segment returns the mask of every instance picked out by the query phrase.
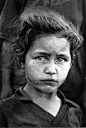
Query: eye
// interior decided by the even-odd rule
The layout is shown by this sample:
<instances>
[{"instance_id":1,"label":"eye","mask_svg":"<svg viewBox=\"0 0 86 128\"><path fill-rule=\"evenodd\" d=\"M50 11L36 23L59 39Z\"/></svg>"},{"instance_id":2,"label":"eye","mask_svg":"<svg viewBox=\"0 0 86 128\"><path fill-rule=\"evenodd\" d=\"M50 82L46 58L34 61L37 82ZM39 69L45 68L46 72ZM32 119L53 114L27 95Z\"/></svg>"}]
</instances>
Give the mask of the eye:
<instances>
[{"instance_id":1,"label":"eye","mask_svg":"<svg viewBox=\"0 0 86 128\"><path fill-rule=\"evenodd\" d=\"M36 59L42 61L46 61L48 58L44 56L39 56L34 59Z\"/></svg>"},{"instance_id":2,"label":"eye","mask_svg":"<svg viewBox=\"0 0 86 128\"><path fill-rule=\"evenodd\" d=\"M55 61L57 63L63 63L67 61L67 59L62 57L57 57Z\"/></svg>"}]
</instances>

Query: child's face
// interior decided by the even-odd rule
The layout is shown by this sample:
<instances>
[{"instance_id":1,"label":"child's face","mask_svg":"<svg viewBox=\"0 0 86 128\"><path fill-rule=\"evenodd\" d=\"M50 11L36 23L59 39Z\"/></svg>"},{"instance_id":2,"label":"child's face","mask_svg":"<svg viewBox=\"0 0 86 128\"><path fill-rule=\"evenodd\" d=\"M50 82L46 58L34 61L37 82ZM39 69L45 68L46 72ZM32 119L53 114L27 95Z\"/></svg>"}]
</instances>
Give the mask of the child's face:
<instances>
[{"instance_id":1,"label":"child's face","mask_svg":"<svg viewBox=\"0 0 86 128\"><path fill-rule=\"evenodd\" d=\"M49 93L53 92L63 83L67 76L69 70L71 66L71 61L70 48L69 44L67 40L63 38L58 38L53 35L51 36L43 36L39 38L36 39L33 45L28 52L26 56L25 65L26 74L27 78L28 85L29 85L36 89L45 93Z\"/></svg>"}]
</instances>

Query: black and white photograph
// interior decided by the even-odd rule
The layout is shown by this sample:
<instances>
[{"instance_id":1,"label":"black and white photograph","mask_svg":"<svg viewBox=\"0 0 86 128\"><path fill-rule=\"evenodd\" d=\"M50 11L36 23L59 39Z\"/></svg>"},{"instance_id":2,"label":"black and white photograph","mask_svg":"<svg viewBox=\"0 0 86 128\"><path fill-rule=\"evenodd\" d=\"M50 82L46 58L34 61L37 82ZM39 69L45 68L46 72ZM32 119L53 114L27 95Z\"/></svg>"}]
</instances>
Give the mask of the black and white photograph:
<instances>
[{"instance_id":1,"label":"black and white photograph","mask_svg":"<svg viewBox=\"0 0 86 128\"><path fill-rule=\"evenodd\" d=\"M86 0L0 0L0 128L86 128Z\"/></svg>"}]
</instances>

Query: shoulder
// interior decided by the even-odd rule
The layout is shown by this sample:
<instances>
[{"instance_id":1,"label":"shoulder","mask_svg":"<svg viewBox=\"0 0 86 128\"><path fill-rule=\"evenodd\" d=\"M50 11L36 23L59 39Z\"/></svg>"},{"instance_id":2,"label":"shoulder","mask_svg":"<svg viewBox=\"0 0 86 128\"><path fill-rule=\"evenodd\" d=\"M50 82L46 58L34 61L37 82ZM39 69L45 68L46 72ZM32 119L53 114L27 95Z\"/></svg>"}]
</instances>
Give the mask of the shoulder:
<instances>
[{"instance_id":1,"label":"shoulder","mask_svg":"<svg viewBox=\"0 0 86 128\"><path fill-rule=\"evenodd\" d=\"M67 99L66 98L66 102L68 107L68 119L71 126L80 126L82 122L82 112L80 106L74 102Z\"/></svg>"},{"instance_id":2,"label":"shoulder","mask_svg":"<svg viewBox=\"0 0 86 128\"><path fill-rule=\"evenodd\" d=\"M68 99L66 99L66 103L68 104L69 108L73 107L79 110L80 110L80 106L74 102Z\"/></svg>"},{"instance_id":3,"label":"shoulder","mask_svg":"<svg viewBox=\"0 0 86 128\"><path fill-rule=\"evenodd\" d=\"M14 98L14 95L11 96L11 97L4 99L3 98L0 102L0 107L5 105L6 104L10 103Z\"/></svg>"},{"instance_id":4,"label":"shoulder","mask_svg":"<svg viewBox=\"0 0 86 128\"><path fill-rule=\"evenodd\" d=\"M0 101L0 109L3 109L3 111L9 111L16 106L16 102L17 102L14 97L14 95L11 96L11 97L4 99Z\"/></svg>"},{"instance_id":5,"label":"shoulder","mask_svg":"<svg viewBox=\"0 0 86 128\"><path fill-rule=\"evenodd\" d=\"M8 119L10 111L11 111L10 107L12 103L11 102L11 101L7 99L4 99L0 101L0 126L2 126L2 127L6 125L6 119Z\"/></svg>"}]
</instances>

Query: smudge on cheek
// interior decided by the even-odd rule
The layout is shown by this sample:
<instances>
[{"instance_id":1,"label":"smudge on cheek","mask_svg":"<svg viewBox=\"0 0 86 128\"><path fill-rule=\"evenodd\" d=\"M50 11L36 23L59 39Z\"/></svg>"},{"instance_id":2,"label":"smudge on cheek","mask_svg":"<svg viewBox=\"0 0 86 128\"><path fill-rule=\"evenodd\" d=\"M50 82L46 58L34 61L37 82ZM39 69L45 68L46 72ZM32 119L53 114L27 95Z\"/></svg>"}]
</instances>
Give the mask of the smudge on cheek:
<instances>
[{"instance_id":1,"label":"smudge on cheek","mask_svg":"<svg viewBox=\"0 0 86 128\"><path fill-rule=\"evenodd\" d=\"M34 61L33 63L29 63L27 66L27 73L32 76L34 77L35 76L36 77L40 74L41 70L40 72L40 68Z\"/></svg>"}]
</instances>

